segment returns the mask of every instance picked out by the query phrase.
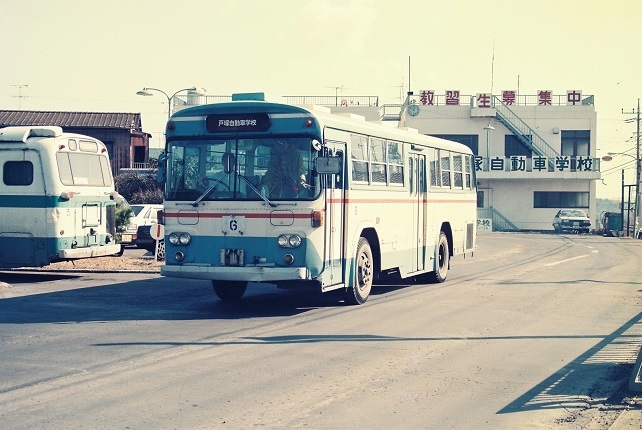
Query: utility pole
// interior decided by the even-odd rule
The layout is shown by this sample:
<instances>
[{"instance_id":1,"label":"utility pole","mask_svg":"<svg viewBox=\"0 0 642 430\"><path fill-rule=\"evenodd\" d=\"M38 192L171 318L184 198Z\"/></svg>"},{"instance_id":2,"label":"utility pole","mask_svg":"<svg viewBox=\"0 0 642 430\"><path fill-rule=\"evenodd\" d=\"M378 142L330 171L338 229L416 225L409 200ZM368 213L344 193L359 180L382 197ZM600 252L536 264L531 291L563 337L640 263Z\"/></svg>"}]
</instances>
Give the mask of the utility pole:
<instances>
[{"instance_id":1,"label":"utility pole","mask_svg":"<svg viewBox=\"0 0 642 430\"><path fill-rule=\"evenodd\" d=\"M640 100L638 97L637 110L630 112L621 112L627 114L632 114L637 113L636 147L636 173L635 192L634 215L634 221L633 230L634 236L637 240L638 236L639 218L640 212L639 208L640 198L640 175L641 171L640 152Z\"/></svg>"}]
</instances>

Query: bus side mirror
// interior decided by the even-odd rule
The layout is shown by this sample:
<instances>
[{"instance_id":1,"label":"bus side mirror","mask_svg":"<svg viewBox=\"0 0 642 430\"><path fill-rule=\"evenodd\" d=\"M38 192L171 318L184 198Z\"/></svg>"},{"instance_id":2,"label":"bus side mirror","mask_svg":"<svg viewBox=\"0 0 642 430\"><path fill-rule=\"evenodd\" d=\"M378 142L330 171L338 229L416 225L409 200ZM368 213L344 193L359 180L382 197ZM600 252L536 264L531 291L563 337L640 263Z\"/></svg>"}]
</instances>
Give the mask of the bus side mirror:
<instances>
[{"instance_id":1,"label":"bus side mirror","mask_svg":"<svg viewBox=\"0 0 642 430\"><path fill-rule=\"evenodd\" d=\"M162 183L165 181L166 169L166 162L167 158L166 154L162 153L161 153L158 158L158 165L157 176L156 180L158 183Z\"/></svg>"},{"instance_id":2,"label":"bus side mirror","mask_svg":"<svg viewBox=\"0 0 642 430\"><path fill-rule=\"evenodd\" d=\"M341 158L334 156L319 156L316 161L316 169L317 173L322 174L341 174Z\"/></svg>"}]
</instances>

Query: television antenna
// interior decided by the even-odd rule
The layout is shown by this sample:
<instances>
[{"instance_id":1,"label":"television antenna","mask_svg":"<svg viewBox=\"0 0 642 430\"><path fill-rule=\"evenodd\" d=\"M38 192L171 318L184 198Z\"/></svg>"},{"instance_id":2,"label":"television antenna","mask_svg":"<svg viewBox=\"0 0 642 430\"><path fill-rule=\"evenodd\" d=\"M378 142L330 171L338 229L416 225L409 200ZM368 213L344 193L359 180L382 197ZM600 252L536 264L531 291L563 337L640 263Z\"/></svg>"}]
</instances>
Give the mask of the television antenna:
<instances>
[{"instance_id":1,"label":"television antenna","mask_svg":"<svg viewBox=\"0 0 642 430\"><path fill-rule=\"evenodd\" d=\"M22 93L23 88L28 88L28 85L24 84L20 84L16 85L12 85L10 86L18 88L18 95L16 96L11 96L19 98L19 109L21 109L21 102L23 98L27 97L28 96L24 96Z\"/></svg>"},{"instance_id":2,"label":"television antenna","mask_svg":"<svg viewBox=\"0 0 642 430\"><path fill-rule=\"evenodd\" d=\"M339 86L326 86L326 88L334 89L335 91L335 106L339 106L338 101L338 99L339 89L342 93L344 89L348 89L343 87L343 85Z\"/></svg>"}]
</instances>

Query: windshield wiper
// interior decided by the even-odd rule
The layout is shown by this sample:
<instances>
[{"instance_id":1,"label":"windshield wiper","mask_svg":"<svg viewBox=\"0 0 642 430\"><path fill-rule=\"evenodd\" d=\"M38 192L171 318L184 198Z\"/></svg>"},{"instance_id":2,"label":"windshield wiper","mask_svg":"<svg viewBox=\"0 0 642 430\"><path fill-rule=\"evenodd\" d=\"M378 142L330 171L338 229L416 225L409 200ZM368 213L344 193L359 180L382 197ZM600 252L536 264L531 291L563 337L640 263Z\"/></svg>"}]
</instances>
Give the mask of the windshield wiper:
<instances>
[{"instance_id":1,"label":"windshield wiper","mask_svg":"<svg viewBox=\"0 0 642 430\"><path fill-rule=\"evenodd\" d=\"M251 181L244 176L239 173L238 176L242 178L253 191L263 200L269 205L272 207L277 207L278 205L277 204L272 202L257 189L251 182Z\"/></svg>"},{"instance_id":2,"label":"windshield wiper","mask_svg":"<svg viewBox=\"0 0 642 430\"><path fill-rule=\"evenodd\" d=\"M197 200L192 203L192 206L197 207L201 201L214 191L222 182L229 173L227 174L221 178L216 180L216 182L203 193Z\"/></svg>"}]
</instances>

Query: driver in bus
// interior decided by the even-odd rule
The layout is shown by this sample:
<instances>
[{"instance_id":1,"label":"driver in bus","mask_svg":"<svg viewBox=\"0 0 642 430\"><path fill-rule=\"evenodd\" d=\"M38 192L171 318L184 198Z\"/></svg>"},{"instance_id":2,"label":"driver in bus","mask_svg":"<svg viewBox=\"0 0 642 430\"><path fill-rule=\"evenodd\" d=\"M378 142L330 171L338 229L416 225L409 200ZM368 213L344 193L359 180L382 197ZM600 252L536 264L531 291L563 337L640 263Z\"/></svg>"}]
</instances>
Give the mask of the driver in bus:
<instances>
[{"instance_id":1,"label":"driver in bus","mask_svg":"<svg viewBox=\"0 0 642 430\"><path fill-rule=\"evenodd\" d=\"M302 157L299 151L293 147L289 142L277 141L272 148L270 157L266 171L262 179L262 185L266 186L270 197L274 198L283 197L294 197L307 188L305 181L305 169Z\"/></svg>"}]
</instances>

